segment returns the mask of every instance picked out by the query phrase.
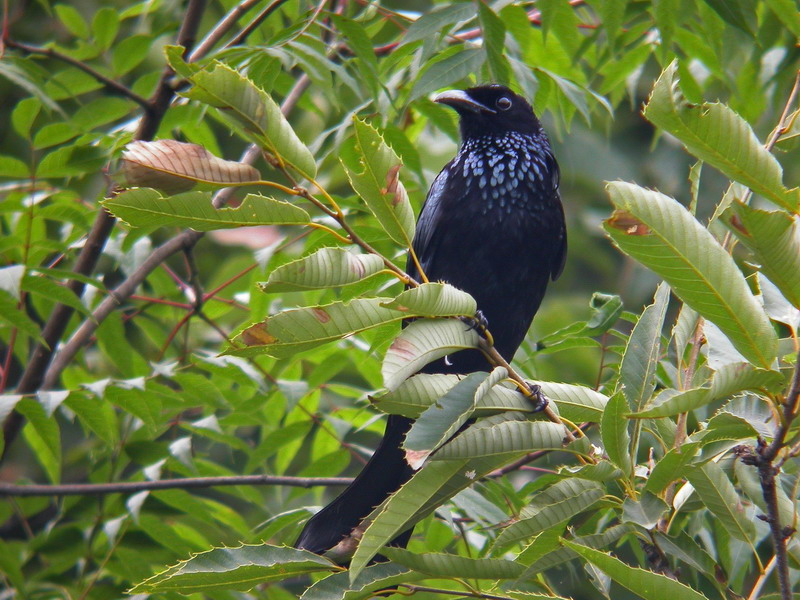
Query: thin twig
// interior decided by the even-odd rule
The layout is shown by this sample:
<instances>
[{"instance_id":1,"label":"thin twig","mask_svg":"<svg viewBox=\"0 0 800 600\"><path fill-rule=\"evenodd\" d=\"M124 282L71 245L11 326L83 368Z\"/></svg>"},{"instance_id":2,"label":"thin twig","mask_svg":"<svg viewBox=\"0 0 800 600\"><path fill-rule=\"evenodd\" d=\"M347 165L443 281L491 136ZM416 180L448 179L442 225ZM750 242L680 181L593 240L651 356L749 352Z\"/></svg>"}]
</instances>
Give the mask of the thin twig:
<instances>
[{"instance_id":1,"label":"thin twig","mask_svg":"<svg viewBox=\"0 0 800 600\"><path fill-rule=\"evenodd\" d=\"M253 31L268 17L283 4L288 0L275 0L253 19L247 26L225 45L226 48L242 45Z\"/></svg>"},{"instance_id":2,"label":"thin twig","mask_svg":"<svg viewBox=\"0 0 800 600\"><path fill-rule=\"evenodd\" d=\"M307 488L317 486L345 486L351 484L354 478L340 477L302 477L255 475L239 476L205 477L167 479L152 481L108 483L98 484L29 485L17 485L6 483L0 483L0 496L18 497L25 496L45 496L49 497L77 495L100 495L116 493L131 493L169 489L186 489L241 485L277 485Z\"/></svg>"},{"instance_id":3,"label":"thin twig","mask_svg":"<svg viewBox=\"0 0 800 600\"><path fill-rule=\"evenodd\" d=\"M234 27L240 17L247 13L250 9L262 0L245 0L232 8L228 13L203 39L191 53L188 57L188 62L194 62L206 56L228 31Z\"/></svg>"}]
</instances>

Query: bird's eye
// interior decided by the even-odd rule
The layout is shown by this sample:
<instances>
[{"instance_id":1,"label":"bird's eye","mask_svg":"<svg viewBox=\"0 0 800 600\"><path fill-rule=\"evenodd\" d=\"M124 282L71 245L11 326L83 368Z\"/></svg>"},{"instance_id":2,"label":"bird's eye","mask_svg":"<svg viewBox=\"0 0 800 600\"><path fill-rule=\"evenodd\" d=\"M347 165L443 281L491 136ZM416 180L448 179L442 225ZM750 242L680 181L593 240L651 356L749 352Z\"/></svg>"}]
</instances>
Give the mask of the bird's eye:
<instances>
[{"instance_id":1,"label":"bird's eye","mask_svg":"<svg viewBox=\"0 0 800 600\"><path fill-rule=\"evenodd\" d=\"M496 101L496 105L499 109L504 111L509 109L513 105L510 99L506 97L501 97Z\"/></svg>"}]
</instances>

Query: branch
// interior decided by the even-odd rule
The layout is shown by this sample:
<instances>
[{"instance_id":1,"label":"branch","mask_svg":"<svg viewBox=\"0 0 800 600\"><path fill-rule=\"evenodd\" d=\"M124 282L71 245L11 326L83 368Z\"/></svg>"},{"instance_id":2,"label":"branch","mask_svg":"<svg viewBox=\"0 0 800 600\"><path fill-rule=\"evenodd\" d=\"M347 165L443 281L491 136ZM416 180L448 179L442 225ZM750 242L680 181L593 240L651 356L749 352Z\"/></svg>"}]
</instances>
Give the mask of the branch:
<instances>
[{"instance_id":1,"label":"branch","mask_svg":"<svg viewBox=\"0 0 800 600\"><path fill-rule=\"evenodd\" d=\"M0 496L18 497L39 496L98 495L117 493L133 493L143 491L152 491L168 489L186 489L241 485L277 485L307 488L317 486L347 486L354 480L346 477L302 477L255 475L247 476L228 476L167 479L154 481L127 482L96 484L32 485L17 485L6 483L0 483Z\"/></svg>"}]
</instances>

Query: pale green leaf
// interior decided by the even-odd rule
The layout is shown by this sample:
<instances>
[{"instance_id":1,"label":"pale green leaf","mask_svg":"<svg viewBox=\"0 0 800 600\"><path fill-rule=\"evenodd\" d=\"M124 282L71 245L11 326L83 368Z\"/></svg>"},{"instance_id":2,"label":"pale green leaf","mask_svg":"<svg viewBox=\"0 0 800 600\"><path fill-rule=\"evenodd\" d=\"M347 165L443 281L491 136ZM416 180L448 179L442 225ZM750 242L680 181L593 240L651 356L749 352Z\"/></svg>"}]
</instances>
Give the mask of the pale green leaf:
<instances>
[{"instance_id":1,"label":"pale green leaf","mask_svg":"<svg viewBox=\"0 0 800 600\"><path fill-rule=\"evenodd\" d=\"M224 117L232 117L233 121L242 126L254 142L294 168L306 178L313 179L316 174L316 165L313 155L300 140L282 113L280 108L270 96L249 79L222 63L214 62L210 69L197 72L191 78L192 88L183 95L218 108Z\"/></svg>"},{"instance_id":2,"label":"pale green leaf","mask_svg":"<svg viewBox=\"0 0 800 600\"><path fill-rule=\"evenodd\" d=\"M473 74L479 72L485 58L485 53L480 48L465 48L447 56L439 61L430 63L414 84L409 96L409 101L448 86Z\"/></svg>"},{"instance_id":3,"label":"pale green leaf","mask_svg":"<svg viewBox=\"0 0 800 600\"><path fill-rule=\"evenodd\" d=\"M723 103L706 103L699 106L688 103L678 88L677 63L673 62L663 72L655 85L644 111L645 116L657 126L678 138L691 154L722 171L728 177L745 185L784 208L795 211L800 203L800 189L787 190L784 186L782 168L774 156L767 151L756 137L749 124Z\"/></svg>"},{"instance_id":4,"label":"pale green leaf","mask_svg":"<svg viewBox=\"0 0 800 600\"><path fill-rule=\"evenodd\" d=\"M632 471L631 451L630 446L629 420L626 416L628 409L628 404L625 398L621 393L616 393L606 405L601 422L601 434L605 452L613 463L629 476Z\"/></svg>"},{"instance_id":5,"label":"pale green leaf","mask_svg":"<svg viewBox=\"0 0 800 600\"><path fill-rule=\"evenodd\" d=\"M674 448L670 450L658 461L649 476L645 487L645 491L655 494L661 494L667 487L672 482L685 477L686 469L693 461L702 444L695 442L683 443L679 448Z\"/></svg>"},{"instance_id":6,"label":"pale green leaf","mask_svg":"<svg viewBox=\"0 0 800 600\"><path fill-rule=\"evenodd\" d=\"M657 524L663 514L669 510L669 507L664 500L649 492L645 492L636 500L630 497L626 497L623 503L622 521L635 523L649 530L653 529Z\"/></svg>"},{"instance_id":7,"label":"pale green leaf","mask_svg":"<svg viewBox=\"0 0 800 600\"><path fill-rule=\"evenodd\" d=\"M525 569L523 565L507 560L486 558L474 559L452 554L434 553L416 554L400 548L386 548L382 553L391 560L404 566L434 577L444 578L459 577L467 579L475 578L480 579L512 579L521 576Z\"/></svg>"},{"instance_id":8,"label":"pale green leaf","mask_svg":"<svg viewBox=\"0 0 800 600\"><path fill-rule=\"evenodd\" d=\"M417 287L411 288L403 292L390 302L386 303L386 307L392 309L428 317L461 316L474 316L478 308L475 300L468 294L446 283L423 283Z\"/></svg>"},{"instance_id":9,"label":"pale green leaf","mask_svg":"<svg viewBox=\"0 0 800 600\"><path fill-rule=\"evenodd\" d=\"M228 590L247 591L260 584L315 572L332 571L339 569L327 559L307 551L292 548L271 546L266 544L233 548L217 548L195 555L136 585L129 592L135 594L153 592L177 591L185 594L218 590Z\"/></svg>"},{"instance_id":10,"label":"pale green leaf","mask_svg":"<svg viewBox=\"0 0 800 600\"><path fill-rule=\"evenodd\" d=\"M419 468L428 456L454 435L470 417L478 400L507 375L506 368L498 367L490 374L483 372L472 373L463 378L441 398L424 411L413 424L403 442L403 447L406 452L406 461L415 469Z\"/></svg>"},{"instance_id":11,"label":"pale green leaf","mask_svg":"<svg viewBox=\"0 0 800 600\"><path fill-rule=\"evenodd\" d=\"M383 258L374 254L357 254L340 247L324 247L309 255L281 266L272 271L267 282L258 285L262 291L269 293L318 289L324 289L352 284L377 273L384 268Z\"/></svg>"},{"instance_id":12,"label":"pale green leaf","mask_svg":"<svg viewBox=\"0 0 800 600\"><path fill-rule=\"evenodd\" d=\"M588 387L580 385L534 380L529 383L540 386L546 397L555 401L561 415L573 422L599 422L609 397Z\"/></svg>"},{"instance_id":13,"label":"pale green leaf","mask_svg":"<svg viewBox=\"0 0 800 600\"><path fill-rule=\"evenodd\" d=\"M742 274L731 257L713 237L686 209L673 199L662 194L622 182L612 182L606 186L616 209L612 217L605 222L605 230L622 251L636 259L665 279L682 300L721 329L741 354L759 366L769 368L777 353L777 337L764 311L751 292Z\"/></svg>"},{"instance_id":14,"label":"pale green leaf","mask_svg":"<svg viewBox=\"0 0 800 600\"><path fill-rule=\"evenodd\" d=\"M311 218L305 210L290 203L255 194L248 194L238 207L217 209L212 205L210 193L199 191L188 192L165 198L158 191L148 188L139 188L126 191L116 196L106 199L102 203L111 213L135 227L171 226L186 227L199 231L204 231L260 225L275 225L306 224Z\"/></svg>"},{"instance_id":15,"label":"pale green leaf","mask_svg":"<svg viewBox=\"0 0 800 600\"><path fill-rule=\"evenodd\" d=\"M566 521L595 504L606 492L600 484L592 481L572 478L559 481L535 495L520 513L518 520L501 531L494 544L495 550L504 548L545 531Z\"/></svg>"},{"instance_id":16,"label":"pale green leaf","mask_svg":"<svg viewBox=\"0 0 800 600\"><path fill-rule=\"evenodd\" d=\"M350 582L350 575L347 571L334 574L317 581L307 588L299 600L363 600L376 597L375 593L381 590L392 587L400 583L417 581L424 578L425 574L417 573L404 566L392 563L382 563L367 566L354 581Z\"/></svg>"},{"instance_id":17,"label":"pale green leaf","mask_svg":"<svg viewBox=\"0 0 800 600\"><path fill-rule=\"evenodd\" d=\"M338 302L326 305L286 310L268 318L264 321L250 326L234 339L234 349L229 350L229 354L246 356L262 354L278 357L285 357L365 330L377 326L400 320L408 315L382 307L387 298L355 298L349 302ZM240 344L244 344L247 348L236 348Z\"/></svg>"},{"instance_id":18,"label":"pale green leaf","mask_svg":"<svg viewBox=\"0 0 800 600\"><path fill-rule=\"evenodd\" d=\"M404 45L416 41L430 39L446 27L461 21L466 21L475 17L475 5L469 2L460 2L453 4L446 5L424 13L408 27L403 37L402 44Z\"/></svg>"},{"instance_id":19,"label":"pale green leaf","mask_svg":"<svg viewBox=\"0 0 800 600\"><path fill-rule=\"evenodd\" d=\"M767 211L756 209L737 201L734 210L737 215L730 220L731 231L752 251L764 274L780 289L783 294L796 308L800 308L800 227L797 217L782 211Z\"/></svg>"},{"instance_id":20,"label":"pale green leaf","mask_svg":"<svg viewBox=\"0 0 800 600\"><path fill-rule=\"evenodd\" d=\"M355 154L343 154L341 160L352 187L368 206L388 235L396 242L409 248L414 237L415 223L413 212L406 190L399 178L399 173L402 163L400 159L375 128L364 121L354 118L354 131Z\"/></svg>"},{"instance_id":21,"label":"pale green leaf","mask_svg":"<svg viewBox=\"0 0 800 600\"><path fill-rule=\"evenodd\" d=\"M477 348L480 338L477 332L458 319L417 319L404 329L387 350L382 367L384 386L391 390L396 388L404 380L417 372L427 363L462 349ZM395 314L400 311L390 311ZM413 316L406 313L404 316Z\"/></svg>"},{"instance_id":22,"label":"pale green leaf","mask_svg":"<svg viewBox=\"0 0 800 600\"><path fill-rule=\"evenodd\" d=\"M596 566L618 584L630 590L645 600L663 600L670 598L685 600L708 600L706 596L686 585L664 575L630 566L609 554L581 544L563 540L563 544L584 559Z\"/></svg>"},{"instance_id":23,"label":"pale green leaf","mask_svg":"<svg viewBox=\"0 0 800 600\"><path fill-rule=\"evenodd\" d=\"M709 462L701 466L687 469L685 475L707 508L718 520L731 536L739 540L752 543L755 536L755 526L745 511L742 500L731 482L720 466L713 462Z\"/></svg>"}]
</instances>

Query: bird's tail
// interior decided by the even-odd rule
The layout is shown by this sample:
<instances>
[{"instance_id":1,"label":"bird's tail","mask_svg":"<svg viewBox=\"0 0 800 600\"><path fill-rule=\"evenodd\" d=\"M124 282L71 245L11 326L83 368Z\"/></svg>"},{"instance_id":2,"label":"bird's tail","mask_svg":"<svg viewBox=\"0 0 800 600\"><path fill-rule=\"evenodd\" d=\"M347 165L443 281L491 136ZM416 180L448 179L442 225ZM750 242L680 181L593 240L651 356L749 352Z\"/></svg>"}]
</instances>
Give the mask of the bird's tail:
<instances>
[{"instance_id":1,"label":"bird's tail","mask_svg":"<svg viewBox=\"0 0 800 600\"><path fill-rule=\"evenodd\" d=\"M389 415L383 439L371 458L357 477L336 499L309 519L294 546L321 554L334 547L343 539L378 505L407 481L413 472L405 460L402 445L403 438L411 426L412 420L398 415ZM398 537L392 545L406 546L410 531Z\"/></svg>"}]
</instances>

